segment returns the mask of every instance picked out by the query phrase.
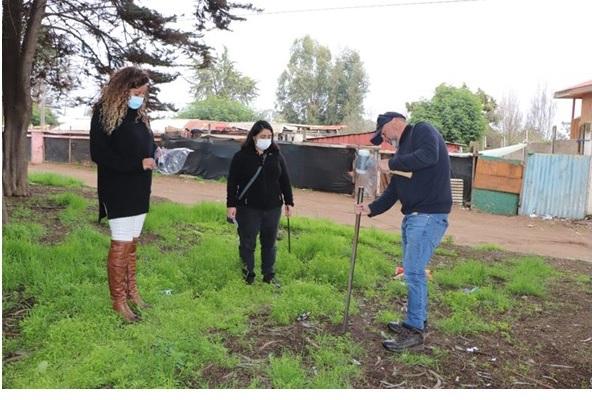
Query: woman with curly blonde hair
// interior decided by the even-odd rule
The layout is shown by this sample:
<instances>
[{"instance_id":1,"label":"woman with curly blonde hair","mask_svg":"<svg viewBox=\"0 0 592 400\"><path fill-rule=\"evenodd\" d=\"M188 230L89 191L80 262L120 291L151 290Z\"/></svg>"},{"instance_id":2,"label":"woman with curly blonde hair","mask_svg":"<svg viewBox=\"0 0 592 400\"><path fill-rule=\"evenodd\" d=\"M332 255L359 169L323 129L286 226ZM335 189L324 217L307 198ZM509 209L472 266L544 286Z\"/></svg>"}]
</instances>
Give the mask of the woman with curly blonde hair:
<instances>
[{"instance_id":1,"label":"woman with curly blonde hair","mask_svg":"<svg viewBox=\"0 0 592 400\"><path fill-rule=\"evenodd\" d=\"M99 99L94 106L90 132L90 151L92 160L97 164L97 183L99 206L99 223L103 217L107 217L111 232L111 242L107 264L109 286L113 309L128 322L136 322L139 318L129 306L128 301L133 305L142 308L150 306L139 296L136 280L136 253L137 243L149 206L149 200L151 191L152 171L156 166L154 158L157 149L146 113L146 106L149 88L149 75L144 71L135 67L126 67L115 72L103 88Z\"/></svg>"}]
</instances>

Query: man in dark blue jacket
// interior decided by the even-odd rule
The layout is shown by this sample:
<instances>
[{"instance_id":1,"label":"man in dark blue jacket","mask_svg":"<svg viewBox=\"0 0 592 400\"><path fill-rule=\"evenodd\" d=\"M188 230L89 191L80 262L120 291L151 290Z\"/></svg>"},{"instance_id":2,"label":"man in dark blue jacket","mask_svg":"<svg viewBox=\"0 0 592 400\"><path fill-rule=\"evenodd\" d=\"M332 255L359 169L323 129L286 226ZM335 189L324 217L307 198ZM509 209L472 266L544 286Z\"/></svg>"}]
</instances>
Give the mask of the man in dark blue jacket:
<instances>
[{"instance_id":1,"label":"man in dark blue jacket","mask_svg":"<svg viewBox=\"0 0 592 400\"><path fill-rule=\"evenodd\" d=\"M408 349L418 349L422 347L427 323L428 290L425 269L434 251L441 241L448 226L448 217L452 204L450 181L450 163L446 145L440 133L430 124L423 122L412 125L408 124L404 116L395 112L388 112L378 117L376 130L371 140L372 144L379 145L384 140L391 143L398 142L398 150L391 159L381 161L381 170L393 173L390 183L383 194L373 202L356 206L356 213L365 213L370 217L381 214L389 209L399 200L402 205L402 212L405 216L402 222L401 232L404 274L408 290L407 316L404 322L390 322L387 327L396 334L395 339L383 341L383 346L390 351L402 351ZM397 172L405 172L407 176L403 176Z\"/></svg>"}]
</instances>

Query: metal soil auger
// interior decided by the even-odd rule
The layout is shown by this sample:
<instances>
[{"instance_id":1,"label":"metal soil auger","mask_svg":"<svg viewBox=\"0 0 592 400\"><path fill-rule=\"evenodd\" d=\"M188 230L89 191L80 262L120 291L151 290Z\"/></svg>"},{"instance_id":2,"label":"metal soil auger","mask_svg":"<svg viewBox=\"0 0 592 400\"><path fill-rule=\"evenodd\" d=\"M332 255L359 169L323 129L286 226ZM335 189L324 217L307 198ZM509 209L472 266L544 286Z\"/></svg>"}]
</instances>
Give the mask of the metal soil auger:
<instances>
[{"instance_id":1,"label":"metal soil auger","mask_svg":"<svg viewBox=\"0 0 592 400\"><path fill-rule=\"evenodd\" d=\"M287 221L288 239L288 250L290 254L291 252L291 235L290 222L290 218L291 217L287 216Z\"/></svg>"},{"instance_id":2,"label":"metal soil auger","mask_svg":"<svg viewBox=\"0 0 592 400\"><path fill-rule=\"evenodd\" d=\"M359 235L361 216L361 214L356 214L353 243L352 244L352 254L351 258L347 293L346 297L345 310L343 324L343 332L345 333L347 329L349 309L351 297L353 280L357 251L357 247ZM357 204L361 204L363 201L364 191L364 187L358 187L356 196Z\"/></svg>"},{"instance_id":3,"label":"metal soil auger","mask_svg":"<svg viewBox=\"0 0 592 400\"><path fill-rule=\"evenodd\" d=\"M363 204L364 196L364 188L371 183L371 179L375 179L377 164L371 156L369 150L362 149L357 151L357 156L355 162L355 171L357 175L356 184L356 204ZM356 214L353 242L352 243L352 254L351 258L347 293L345 303L345 309L343 323L343 332L346 332L348 324L349 309L351 297L357 250L361 218L361 214Z\"/></svg>"}]
</instances>

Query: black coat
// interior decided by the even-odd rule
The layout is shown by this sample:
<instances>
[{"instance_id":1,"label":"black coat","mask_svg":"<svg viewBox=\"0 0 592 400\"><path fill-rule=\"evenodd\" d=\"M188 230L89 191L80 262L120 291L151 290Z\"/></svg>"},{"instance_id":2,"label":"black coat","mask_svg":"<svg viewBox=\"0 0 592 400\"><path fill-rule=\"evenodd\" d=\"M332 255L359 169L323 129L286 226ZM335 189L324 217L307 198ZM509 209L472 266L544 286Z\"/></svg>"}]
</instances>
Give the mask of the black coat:
<instances>
[{"instance_id":1,"label":"black coat","mask_svg":"<svg viewBox=\"0 0 592 400\"><path fill-rule=\"evenodd\" d=\"M289 176L285 161L278 149L275 146L265 151L266 156L263 168L257 178L240 201L238 197L263 161L263 155L259 155L253 148L243 148L235 154L231 162L227 185L227 207L245 206L256 209L267 210L283 206L281 204L294 205Z\"/></svg>"},{"instance_id":2,"label":"black coat","mask_svg":"<svg viewBox=\"0 0 592 400\"><path fill-rule=\"evenodd\" d=\"M156 147L151 130L141 121L137 119L137 110L129 109L121 124L108 136L100 120L100 107L96 107L91 121L90 138L90 148L91 158L97 165L97 183L99 206L99 221L104 217L110 219L133 216L147 213L149 209L149 199L151 191L152 171L143 169L142 159L153 157Z\"/></svg>"}]
</instances>

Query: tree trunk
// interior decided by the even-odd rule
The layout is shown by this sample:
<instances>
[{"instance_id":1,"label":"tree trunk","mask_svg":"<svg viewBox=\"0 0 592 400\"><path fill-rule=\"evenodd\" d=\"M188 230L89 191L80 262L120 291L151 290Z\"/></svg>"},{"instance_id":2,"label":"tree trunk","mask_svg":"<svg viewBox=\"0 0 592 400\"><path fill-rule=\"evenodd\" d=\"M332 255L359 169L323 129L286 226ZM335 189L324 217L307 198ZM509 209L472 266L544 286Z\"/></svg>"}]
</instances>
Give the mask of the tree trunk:
<instances>
[{"instance_id":1,"label":"tree trunk","mask_svg":"<svg viewBox=\"0 0 592 400\"><path fill-rule=\"evenodd\" d=\"M27 175L27 129L30 122L32 105L30 77L42 19L45 12L46 0L35 0L31 3L29 16L23 15L23 0L3 0L2 31L3 103L4 122L3 139L3 186L4 196L24 196L28 194ZM23 32L23 21L26 25Z\"/></svg>"}]
</instances>

